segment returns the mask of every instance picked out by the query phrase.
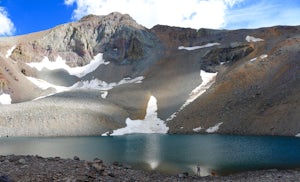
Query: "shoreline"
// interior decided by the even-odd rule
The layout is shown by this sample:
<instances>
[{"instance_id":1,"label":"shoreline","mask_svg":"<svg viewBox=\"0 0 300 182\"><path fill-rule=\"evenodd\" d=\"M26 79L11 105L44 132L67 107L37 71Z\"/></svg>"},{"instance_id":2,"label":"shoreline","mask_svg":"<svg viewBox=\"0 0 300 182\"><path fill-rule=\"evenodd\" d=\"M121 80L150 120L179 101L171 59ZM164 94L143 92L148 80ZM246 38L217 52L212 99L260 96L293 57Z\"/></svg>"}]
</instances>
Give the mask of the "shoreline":
<instances>
[{"instance_id":1,"label":"shoreline","mask_svg":"<svg viewBox=\"0 0 300 182\"><path fill-rule=\"evenodd\" d=\"M163 174L156 171L146 171L134 169L127 165L123 165L117 162L108 165L98 158L91 161L80 160L76 155L73 159L65 159L58 157L52 157L46 158L38 156L10 155L6 156L0 156L0 181L69 181L227 181L272 181L276 180L283 181L296 181L300 179L300 169L295 169L279 170L275 169L254 171L250 171L228 175L229 176L214 176L200 177L183 173L172 175Z\"/></svg>"}]
</instances>

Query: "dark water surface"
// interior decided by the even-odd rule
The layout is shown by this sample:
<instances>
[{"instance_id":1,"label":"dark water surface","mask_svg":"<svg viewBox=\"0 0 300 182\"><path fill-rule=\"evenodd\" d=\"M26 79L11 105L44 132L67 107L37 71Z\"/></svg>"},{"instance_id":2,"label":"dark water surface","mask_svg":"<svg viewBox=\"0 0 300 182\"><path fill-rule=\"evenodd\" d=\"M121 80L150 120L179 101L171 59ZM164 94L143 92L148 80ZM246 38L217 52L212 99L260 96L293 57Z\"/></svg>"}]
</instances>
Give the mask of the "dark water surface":
<instances>
[{"instance_id":1,"label":"dark water surface","mask_svg":"<svg viewBox=\"0 0 300 182\"><path fill-rule=\"evenodd\" d=\"M50 138L16 137L0 138L0 155L16 154L17 155L39 155L45 157L52 157L59 156L65 158L72 158L76 155L85 160L92 160L97 157L109 163L116 161L130 165L137 168L158 170L162 172L171 173L177 173L186 171L191 173L196 172L196 165L200 165L202 176L213 171L220 174L226 174L248 170L275 168L300 168L300 138L290 137L246 136L214 135L171 135L149 134L134 134L132 135L105 137L56 137Z\"/></svg>"}]
</instances>

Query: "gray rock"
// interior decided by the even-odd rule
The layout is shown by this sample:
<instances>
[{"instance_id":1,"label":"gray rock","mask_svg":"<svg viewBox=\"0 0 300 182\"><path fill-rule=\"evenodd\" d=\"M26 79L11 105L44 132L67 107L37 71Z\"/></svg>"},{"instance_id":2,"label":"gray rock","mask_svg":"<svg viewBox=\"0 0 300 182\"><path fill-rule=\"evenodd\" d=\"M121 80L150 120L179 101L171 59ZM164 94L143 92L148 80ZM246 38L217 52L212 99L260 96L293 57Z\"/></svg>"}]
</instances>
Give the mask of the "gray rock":
<instances>
[{"instance_id":1,"label":"gray rock","mask_svg":"<svg viewBox=\"0 0 300 182\"><path fill-rule=\"evenodd\" d=\"M96 171L101 172L103 172L105 170L105 166L101 164L95 163L93 163L92 166L95 170L96 168Z\"/></svg>"},{"instance_id":2,"label":"gray rock","mask_svg":"<svg viewBox=\"0 0 300 182\"><path fill-rule=\"evenodd\" d=\"M77 156L74 156L73 159L79 161L81 159Z\"/></svg>"}]
</instances>

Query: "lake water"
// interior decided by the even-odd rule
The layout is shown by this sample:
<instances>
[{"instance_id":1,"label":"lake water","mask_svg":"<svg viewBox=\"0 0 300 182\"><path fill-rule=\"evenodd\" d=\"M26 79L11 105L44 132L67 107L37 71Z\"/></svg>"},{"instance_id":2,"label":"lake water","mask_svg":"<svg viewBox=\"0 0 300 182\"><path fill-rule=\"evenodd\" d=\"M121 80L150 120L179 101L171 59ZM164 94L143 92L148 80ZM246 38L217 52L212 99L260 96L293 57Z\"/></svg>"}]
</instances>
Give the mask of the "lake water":
<instances>
[{"instance_id":1,"label":"lake water","mask_svg":"<svg viewBox=\"0 0 300 182\"><path fill-rule=\"evenodd\" d=\"M201 166L201 174L205 175L213 171L221 175L248 170L275 168L300 168L300 139L293 137L267 137L218 135L214 134L208 135L172 135L150 134L134 134L132 135L105 137L51 137L42 138L24 137L18 137L0 138L0 155L16 154L17 155L39 155L45 157L52 157L59 156L65 158L72 158L76 155L85 160L92 160L97 157L109 163L116 161L128 164L136 168L151 170L157 170L167 173L177 173L184 172L195 173L197 164Z\"/></svg>"}]
</instances>

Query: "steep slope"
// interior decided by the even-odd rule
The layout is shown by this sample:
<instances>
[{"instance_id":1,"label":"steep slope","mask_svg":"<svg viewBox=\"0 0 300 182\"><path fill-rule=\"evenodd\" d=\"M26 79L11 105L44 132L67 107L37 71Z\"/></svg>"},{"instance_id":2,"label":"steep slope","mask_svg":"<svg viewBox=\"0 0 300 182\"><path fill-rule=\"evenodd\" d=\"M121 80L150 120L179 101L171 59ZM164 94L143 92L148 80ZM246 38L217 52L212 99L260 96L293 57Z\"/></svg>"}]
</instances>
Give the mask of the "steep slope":
<instances>
[{"instance_id":1,"label":"steep slope","mask_svg":"<svg viewBox=\"0 0 300 182\"><path fill-rule=\"evenodd\" d=\"M148 100L155 100L155 114L150 115L153 120L166 123L170 133L208 133L212 132L236 134L293 135L300 133L299 113L299 77L300 27L275 27L252 30L230 30L190 29L158 25L149 30L135 22L130 16L117 13L112 13L106 16L89 15L76 22L59 26L49 30L28 35L0 39L1 65L0 79L1 93L10 95L14 104L0 106L0 135L34 135L100 135L106 132L110 133L124 127L131 128L136 124L148 123L143 126L139 126L141 131L154 132L165 131L166 126L162 126L163 130L153 129L157 127L149 125L149 114L146 113ZM34 98L45 97L32 102Z\"/></svg>"},{"instance_id":2,"label":"steep slope","mask_svg":"<svg viewBox=\"0 0 300 182\"><path fill-rule=\"evenodd\" d=\"M237 134L249 134L288 135L296 135L299 131L300 108L299 105L299 80L300 76L299 67L299 53L300 43L299 35L300 31L299 27L274 27L255 30L241 30L224 32L220 32L224 38L220 41L223 46L208 52L204 56L199 54L199 59L207 63L202 68L208 71L214 71L218 72L218 76L214 85L196 100L181 111L169 124L171 132L180 133L195 131L202 133L210 132L209 128L213 128L213 126L220 126L218 132L222 133ZM253 35L252 39L246 35ZM213 35L214 39L219 35ZM211 34L218 33L213 31Z\"/></svg>"}]
</instances>

